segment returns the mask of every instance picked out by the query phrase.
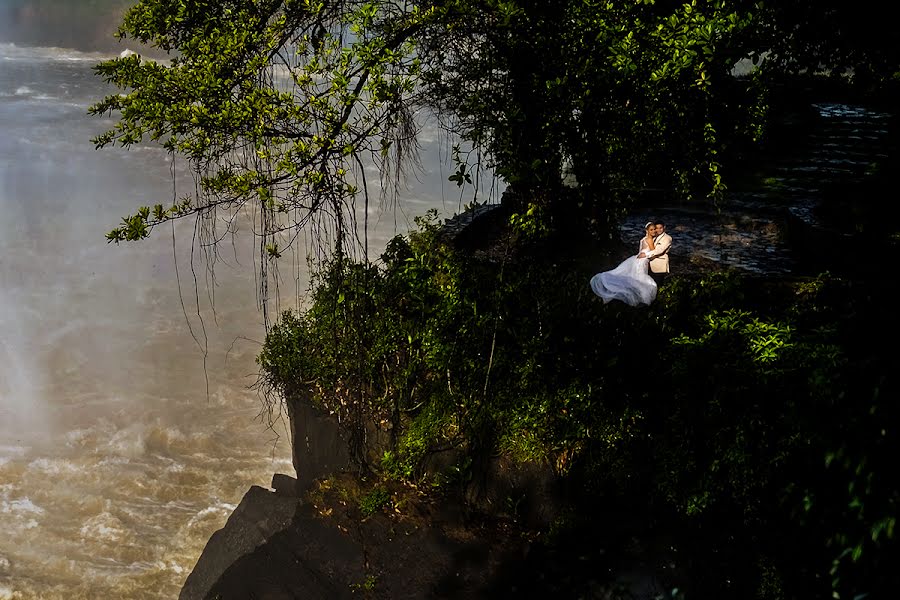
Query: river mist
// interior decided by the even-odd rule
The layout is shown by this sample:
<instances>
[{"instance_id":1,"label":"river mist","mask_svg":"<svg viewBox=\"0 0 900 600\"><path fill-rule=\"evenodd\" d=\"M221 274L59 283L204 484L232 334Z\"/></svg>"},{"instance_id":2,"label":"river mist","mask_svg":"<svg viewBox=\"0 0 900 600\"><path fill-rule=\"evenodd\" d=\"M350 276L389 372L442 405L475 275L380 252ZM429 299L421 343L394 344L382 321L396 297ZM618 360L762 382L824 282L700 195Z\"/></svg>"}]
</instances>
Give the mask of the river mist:
<instances>
[{"instance_id":1,"label":"river mist","mask_svg":"<svg viewBox=\"0 0 900 600\"><path fill-rule=\"evenodd\" d=\"M52 26L29 39L10 19L21 14L58 21L45 2L5 2L0 15L0 201L0 598L174 598L207 541L251 485L268 485L274 472L292 473L289 442L283 422L269 426L258 417L262 405L252 386L256 379L255 357L265 334L255 288L255 244L246 224L223 254L213 283L196 255L191 269L192 222L175 227L163 229L139 244L107 245L104 234L138 206L171 202L174 184L179 195L191 188L184 166L152 146L95 151L89 140L112 122L87 117L87 107L110 90L92 74L92 65L125 49L107 41L116 20L107 14L73 29L89 32L82 41L67 35L51 40ZM401 211L370 207L370 250L375 256L392 234L406 230L412 217L434 207L446 216L460 208L458 188L445 186L447 143L426 128L421 156L424 167L405 192ZM294 307L308 284L303 240L282 269L282 308Z\"/></svg>"}]
</instances>

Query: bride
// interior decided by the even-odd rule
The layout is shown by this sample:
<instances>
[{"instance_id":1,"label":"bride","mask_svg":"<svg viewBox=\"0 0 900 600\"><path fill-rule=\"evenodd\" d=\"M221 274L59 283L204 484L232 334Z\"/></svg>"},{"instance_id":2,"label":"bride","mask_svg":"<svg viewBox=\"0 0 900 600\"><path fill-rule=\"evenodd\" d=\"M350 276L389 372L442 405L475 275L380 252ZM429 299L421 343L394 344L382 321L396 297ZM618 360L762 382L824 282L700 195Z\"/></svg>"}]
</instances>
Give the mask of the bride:
<instances>
[{"instance_id":1,"label":"bride","mask_svg":"<svg viewBox=\"0 0 900 600\"><path fill-rule=\"evenodd\" d=\"M657 296L657 285L653 278L648 274L649 266L649 260L646 255L655 248L653 237L655 226L653 222L645 224L645 236L640 240L639 253L626 259L614 269L596 274L591 278L590 285L595 294L601 297L605 303L615 299L622 301L632 306L643 304L649 305Z\"/></svg>"}]
</instances>

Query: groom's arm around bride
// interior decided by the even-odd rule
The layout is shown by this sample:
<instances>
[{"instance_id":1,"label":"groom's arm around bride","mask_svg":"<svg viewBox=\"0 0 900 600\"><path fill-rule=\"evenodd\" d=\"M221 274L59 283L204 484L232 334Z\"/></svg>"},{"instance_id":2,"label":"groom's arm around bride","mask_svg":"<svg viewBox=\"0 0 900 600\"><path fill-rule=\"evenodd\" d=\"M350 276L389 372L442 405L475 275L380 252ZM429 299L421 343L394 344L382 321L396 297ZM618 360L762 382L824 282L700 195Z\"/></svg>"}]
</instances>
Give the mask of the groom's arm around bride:
<instances>
[{"instance_id":1,"label":"groom's arm around bride","mask_svg":"<svg viewBox=\"0 0 900 600\"><path fill-rule=\"evenodd\" d=\"M672 238L665 231L665 225L662 223L656 223L657 234L654 240L655 248L647 253L647 257L650 259L649 264L651 273L660 274L666 274L670 272L669 261L669 252L672 242Z\"/></svg>"}]
</instances>

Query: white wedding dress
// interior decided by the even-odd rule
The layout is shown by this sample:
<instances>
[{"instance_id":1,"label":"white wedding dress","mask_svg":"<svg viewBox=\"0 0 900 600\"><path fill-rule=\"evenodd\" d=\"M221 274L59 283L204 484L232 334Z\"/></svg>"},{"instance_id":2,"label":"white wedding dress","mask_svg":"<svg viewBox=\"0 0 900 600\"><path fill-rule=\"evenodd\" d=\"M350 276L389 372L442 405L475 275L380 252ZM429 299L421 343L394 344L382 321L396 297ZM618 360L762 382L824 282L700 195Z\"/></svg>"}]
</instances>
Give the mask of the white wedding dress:
<instances>
[{"instance_id":1,"label":"white wedding dress","mask_svg":"<svg viewBox=\"0 0 900 600\"><path fill-rule=\"evenodd\" d=\"M590 281L590 285L595 294L601 297L605 303L615 300L619 300L631 306L648 305L657 297L657 285L654 279L648 274L649 268L649 259L631 256L618 265L615 269L595 274ZM642 237L638 253L648 251L646 240Z\"/></svg>"}]
</instances>

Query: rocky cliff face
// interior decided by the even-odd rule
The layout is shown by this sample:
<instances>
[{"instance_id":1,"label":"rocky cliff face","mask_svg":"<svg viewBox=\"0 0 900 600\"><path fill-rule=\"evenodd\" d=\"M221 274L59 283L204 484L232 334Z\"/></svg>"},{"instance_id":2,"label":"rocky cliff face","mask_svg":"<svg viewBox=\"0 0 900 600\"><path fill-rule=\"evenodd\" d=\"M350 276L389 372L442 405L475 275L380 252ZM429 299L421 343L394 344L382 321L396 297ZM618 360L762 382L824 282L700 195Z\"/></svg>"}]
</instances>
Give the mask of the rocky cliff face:
<instances>
[{"instance_id":1,"label":"rocky cliff face","mask_svg":"<svg viewBox=\"0 0 900 600\"><path fill-rule=\"evenodd\" d=\"M392 489L390 509L366 515L361 512L358 503L366 488L359 488L359 480L349 474L319 481L304 497L290 496L281 487L274 492L253 486L223 528L213 536L182 590L179 600L243 600L254 598L270 600L363 598L404 599L433 598L543 598L566 597L607 598L627 597L642 600L663 597L673 585L660 579L672 573L672 558L632 542L625 552L613 551L603 541L621 544L617 532L610 530L606 541L587 531L558 543L555 549L532 537L527 529L505 519L479 519L462 513L452 505L431 502L413 489Z\"/></svg>"},{"instance_id":2,"label":"rocky cliff face","mask_svg":"<svg viewBox=\"0 0 900 600\"><path fill-rule=\"evenodd\" d=\"M432 497L411 486L393 482L375 483L357 474L351 466L346 441L337 423L307 404L299 402L290 408L295 465L299 479L280 474L273 477L272 491L256 486L250 489L222 529L213 535L180 593L179 600L383 598L555 597L579 590L598 598L614 589L631 589L635 598L651 598L663 592L663 585L632 557L614 557L589 533L562 545L567 551L547 550L527 523L547 525L557 513L559 495L550 466L514 467L500 459L488 460L468 491L468 503ZM578 573L578 561L593 565L590 572ZM509 512L511 499L517 500L515 519ZM597 563L609 563L611 568L593 572ZM625 558L629 568L613 567ZM378 503L371 502L377 491L382 496Z\"/></svg>"},{"instance_id":3,"label":"rocky cliff face","mask_svg":"<svg viewBox=\"0 0 900 600\"><path fill-rule=\"evenodd\" d=\"M205 598L225 572L233 565L275 536L289 527L299 504L299 499L273 492L254 485L249 490L222 529L213 534L193 571L188 577L179 596L179 600L199 600Z\"/></svg>"},{"instance_id":4,"label":"rocky cliff face","mask_svg":"<svg viewBox=\"0 0 900 600\"><path fill-rule=\"evenodd\" d=\"M511 561L521 561L528 547L521 527L503 518L493 522L462 519L463 506L453 502L437 503L413 489L397 484L390 493L389 510L366 514L360 509L368 484L354 474L345 434L337 422L305 402L294 402L289 406L294 464L298 478L280 474L274 477L271 491L255 486L250 489L222 529L213 535L181 591L180 600L201 600L207 598L335 598L357 596L362 592L375 597L393 598L452 597L512 585L502 568ZM551 517L552 502L542 503L534 499L550 498L554 477L549 469L512 468L497 460L490 462L468 494L474 505L500 509L508 497L530 497L530 508L521 512L543 522Z\"/></svg>"},{"instance_id":5,"label":"rocky cliff face","mask_svg":"<svg viewBox=\"0 0 900 600\"><path fill-rule=\"evenodd\" d=\"M180 600L265 598L269 599L377 597L386 598L467 597L505 585L497 582L499 566L523 555L525 543L497 529L475 529L460 526L458 518L422 504L402 515L380 512L363 518L354 504L341 500L353 485L351 477L328 480L313 500L289 497L257 487L250 490L223 529L214 535L181 592Z\"/></svg>"},{"instance_id":6,"label":"rocky cliff face","mask_svg":"<svg viewBox=\"0 0 900 600\"><path fill-rule=\"evenodd\" d=\"M317 409L308 402L298 399L290 399L287 403L291 435L293 465L296 473L300 492L306 491L319 478L346 472L352 468L352 464L347 436L336 419Z\"/></svg>"}]
</instances>

